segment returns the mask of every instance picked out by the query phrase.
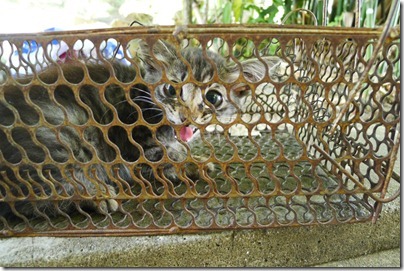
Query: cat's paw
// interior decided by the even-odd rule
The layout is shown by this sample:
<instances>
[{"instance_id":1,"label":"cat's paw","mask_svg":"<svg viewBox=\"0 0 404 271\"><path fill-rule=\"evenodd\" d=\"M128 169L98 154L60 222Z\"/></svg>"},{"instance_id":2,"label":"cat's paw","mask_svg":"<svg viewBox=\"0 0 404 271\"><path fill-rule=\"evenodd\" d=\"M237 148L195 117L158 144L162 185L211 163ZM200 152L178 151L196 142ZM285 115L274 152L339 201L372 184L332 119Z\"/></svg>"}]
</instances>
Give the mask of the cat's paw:
<instances>
[{"instance_id":1,"label":"cat's paw","mask_svg":"<svg viewBox=\"0 0 404 271\"><path fill-rule=\"evenodd\" d=\"M206 169L207 173L211 173L215 171L216 169L214 164L210 162L207 164L206 165Z\"/></svg>"},{"instance_id":2,"label":"cat's paw","mask_svg":"<svg viewBox=\"0 0 404 271\"><path fill-rule=\"evenodd\" d=\"M198 164L192 163L188 163L185 167L185 172L187 176L193 180L201 179L200 178L200 170ZM205 164L202 170L208 174L214 171L215 169L215 167L213 163L209 162L210 163ZM206 161L206 158L201 156L194 156L195 160L200 161L202 164L202 161Z\"/></svg>"},{"instance_id":3,"label":"cat's paw","mask_svg":"<svg viewBox=\"0 0 404 271\"><path fill-rule=\"evenodd\" d=\"M117 211L119 206L118 202L114 199L113 198L117 195L114 187L110 185L106 185L109 193L112 198L104 200L100 203L100 208L105 212L115 212ZM104 192L106 192L105 190Z\"/></svg>"},{"instance_id":4,"label":"cat's paw","mask_svg":"<svg viewBox=\"0 0 404 271\"><path fill-rule=\"evenodd\" d=\"M87 200L86 205L97 212L101 214L109 213L117 211L119 207L119 203L113 198L117 195L114 187L110 185L106 185L108 192L107 194L105 187L101 185L100 185L99 189L100 188L105 196L110 198L108 198L104 200L102 200L98 203L95 201L88 201Z\"/></svg>"},{"instance_id":5,"label":"cat's paw","mask_svg":"<svg viewBox=\"0 0 404 271\"><path fill-rule=\"evenodd\" d=\"M97 209L99 212L104 213L116 212L118 210L119 206L118 202L116 200L112 199L107 199L109 200L105 200L101 201Z\"/></svg>"}]
</instances>

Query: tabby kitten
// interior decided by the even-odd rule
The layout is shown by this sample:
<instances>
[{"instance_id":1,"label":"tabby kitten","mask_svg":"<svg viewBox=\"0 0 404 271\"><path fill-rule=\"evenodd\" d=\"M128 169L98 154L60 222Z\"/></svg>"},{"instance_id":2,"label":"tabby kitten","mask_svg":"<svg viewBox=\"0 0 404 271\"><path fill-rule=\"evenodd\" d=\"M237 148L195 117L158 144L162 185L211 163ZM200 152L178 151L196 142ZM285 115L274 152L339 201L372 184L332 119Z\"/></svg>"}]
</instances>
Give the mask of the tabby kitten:
<instances>
[{"instance_id":1,"label":"tabby kitten","mask_svg":"<svg viewBox=\"0 0 404 271\"><path fill-rule=\"evenodd\" d=\"M143 43L140 48L139 57L143 60L139 69L118 62L97 64L73 62L51 67L34 77L20 80L18 84L11 80L0 88L0 191L2 199L9 193L22 198L32 192L38 195L51 195L55 193L66 196L67 200L61 201L55 209L55 202L43 200L33 205L21 200L10 207L16 211L28 216L38 212L45 212L50 215L68 211L74 207L69 197L79 192L95 195L99 192L109 195L111 199L97 203L89 199L79 203L79 207L89 207L100 212L116 211L119 206L113 198L116 194L114 177L133 185L135 177L152 185L162 178L176 184L179 180L173 166L166 163L161 165L162 176L158 176L147 163L140 164L140 176L127 162L136 162L141 156L152 162L160 161L166 153L172 160L182 162L187 155L187 145L197 137L199 124L207 124L214 117L223 122L232 122L250 90L247 84L238 83L228 92L224 86L214 81L215 69L222 81L232 82L239 77L240 67L227 61L215 52L206 51L206 58L202 49L189 47L177 52L176 48L167 42L158 41L151 50ZM243 76L250 81L260 81L266 70L264 64L256 59L241 63ZM185 168L186 175L195 180L199 178L197 167L190 166ZM129 84L139 75L155 88L139 84ZM202 87L184 81L191 77L201 83ZM164 73L172 83L159 84ZM96 83L91 85L81 83L87 76ZM173 125L158 125L165 117ZM0 214L5 214L7 207L0 204ZM120 162L110 167L105 166L116 159ZM89 172L83 170L84 164L91 164ZM21 163L23 157L27 157L32 163ZM278 59L271 59L267 64L274 65ZM61 163L65 167L57 167L55 163ZM112 73L119 82L111 79ZM37 78L44 82L38 85ZM95 158L103 162L94 163ZM123 160L117 158L119 153ZM174 126L182 127L175 130Z\"/></svg>"}]
</instances>

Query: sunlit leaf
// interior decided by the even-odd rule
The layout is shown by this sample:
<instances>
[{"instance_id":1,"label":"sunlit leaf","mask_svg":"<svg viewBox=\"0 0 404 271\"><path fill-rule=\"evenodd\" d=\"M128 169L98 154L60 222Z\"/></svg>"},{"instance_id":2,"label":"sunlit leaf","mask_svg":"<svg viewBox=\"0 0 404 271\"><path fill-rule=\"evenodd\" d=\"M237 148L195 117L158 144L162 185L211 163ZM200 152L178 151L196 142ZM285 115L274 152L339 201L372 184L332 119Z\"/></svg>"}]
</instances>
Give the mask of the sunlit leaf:
<instances>
[{"instance_id":1,"label":"sunlit leaf","mask_svg":"<svg viewBox=\"0 0 404 271\"><path fill-rule=\"evenodd\" d=\"M231 18L232 12L232 4L231 2L227 2L224 7L223 11L222 20L223 23L227 24L232 22L232 16Z\"/></svg>"},{"instance_id":2,"label":"sunlit leaf","mask_svg":"<svg viewBox=\"0 0 404 271\"><path fill-rule=\"evenodd\" d=\"M241 20L242 12L243 0L233 0L232 3L232 9L235 19L236 22L240 22Z\"/></svg>"}]
</instances>

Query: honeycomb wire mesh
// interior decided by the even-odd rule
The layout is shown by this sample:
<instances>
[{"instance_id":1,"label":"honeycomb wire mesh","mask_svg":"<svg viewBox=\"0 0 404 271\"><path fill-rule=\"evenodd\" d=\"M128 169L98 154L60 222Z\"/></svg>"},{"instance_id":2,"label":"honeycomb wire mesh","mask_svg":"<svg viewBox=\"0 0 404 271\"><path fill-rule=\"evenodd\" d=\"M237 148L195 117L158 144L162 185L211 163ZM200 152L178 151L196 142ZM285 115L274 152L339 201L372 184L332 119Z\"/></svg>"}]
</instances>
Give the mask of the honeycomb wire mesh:
<instances>
[{"instance_id":1,"label":"honeycomb wire mesh","mask_svg":"<svg viewBox=\"0 0 404 271\"><path fill-rule=\"evenodd\" d=\"M173 27L131 28L0 36L0 109L11 117L0 117L0 207L8 212L0 215L0 231L3 236L50 235L68 236L77 235L106 235L157 234L216 230L345 223L367 221L375 217L377 206L392 199L385 199L385 191L391 177L398 179L396 171L388 174L393 156L397 153L400 119L400 41L398 36L389 36L384 43L365 81L358 82L373 52L381 31L373 30L316 27L200 26L188 28L185 37L173 36ZM213 111L208 122L198 123L191 118L186 120L199 130L200 136L188 144L179 138L184 124L173 124L167 116L167 106L158 102L155 89L168 84L175 86L177 97L181 97L179 90L190 83L203 89L213 84L225 86L227 97L231 97L234 86L247 85L251 90L230 121L221 121L218 112ZM217 66L211 81L201 82L191 75L179 82L171 81L153 49L149 52L163 72L154 82L146 81L142 69L141 44L147 44L151 48L161 40L175 47L179 59L185 64L190 75L193 67L180 55L183 47L198 47L211 65L215 65L206 52L214 51L241 70L243 61L254 60L265 69L260 78L250 81L242 71L232 82L221 80ZM139 86L148 87L152 101L160 107L163 115L158 122L148 122L140 113L143 109L134 100L130 93ZM174 128L177 140L187 151L180 159L169 151L157 135L164 124ZM140 139L132 135L142 127L160 147L164 154L156 160L149 160ZM105 104L111 121L103 122L80 95L83 89L94 91L94 98ZM92 159L80 160L62 136L67 130L76 135L76 139L83 142ZM108 93L123 93L125 102L137 116L128 122L120 115L119 107L108 99ZM39 137L40 131L47 131L68 155L66 159L59 159ZM332 134L330 130L356 83L360 83L360 90ZM79 123L69 118L68 105L59 99L65 94L85 113ZM95 63L108 67L108 78L103 81L91 77L88 66ZM112 62L134 67L136 74L128 80L122 80ZM98 134L113 158L107 161L93 145L92 134ZM52 122L43 111L46 104L55 104L54 110L63 112L64 118ZM70 77L62 68L65 64L83 68L81 78ZM117 130L125 135L120 144L110 139L110 133ZM177 182L165 175L167 166L175 173ZM51 80L41 72L53 69L56 76ZM16 106L9 93L14 92L23 106ZM130 180L122 176L121 167L126 167ZM53 212L41 207L45 201ZM69 211L62 207L67 204L71 206ZM276 64L266 61L277 58ZM91 183L82 183L82 176ZM189 176L197 171L198 178ZM31 138L24 144L22 138ZM132 156L123 153L139 153Z\"/></svg>"}]
</instances>

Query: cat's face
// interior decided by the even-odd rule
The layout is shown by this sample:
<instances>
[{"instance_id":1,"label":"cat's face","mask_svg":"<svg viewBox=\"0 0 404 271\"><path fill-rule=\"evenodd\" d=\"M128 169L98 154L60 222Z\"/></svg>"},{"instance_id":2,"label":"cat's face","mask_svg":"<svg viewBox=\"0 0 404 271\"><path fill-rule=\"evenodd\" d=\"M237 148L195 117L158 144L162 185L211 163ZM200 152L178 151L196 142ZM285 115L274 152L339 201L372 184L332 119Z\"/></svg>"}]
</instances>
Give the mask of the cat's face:
<instances>
[{"instance_id":1,"label":"cat's face","mask_svg":"<svg viewBox=\"0 0 404 271\"><path fill-rule=\"evenodd\" d=\"M206 86L206 88L202 88L192 83L186 83L178 90L170 84L159 85L155 90L155 96L158 101L163 104L167 119L174 124L184 124L185 126L181 129L180 134L181 139L187 142L191 140L198 130L196 125L208 124L214 118L223 123L231 123L235 118L239 109L235 102L238 98L233 95L228 95L226 89L222 85L215 83Z\"/></svg>"},{"instance_id":2,"label":"cat's face","mask_svg":"<svg viewBox=\"0 0 404 271\"><path fill-rule=\"evenodd\" d=\"M219 55L210 51L206 51L206 57L200 48L186 48L181 51L181 56L178 55L174 47L166 43L161 43L157 43L153 49L154 56L160 62L164 68L164 74L172 83L165 83L159 85L152 91L156 100L164 110L167 118L172 124L183 124L179 134L181 139L186 142L191 141L198 132L197 125L206 125L214 119L222 123L230 123L235 120L237 114L242 108L243 102L250 92L249 87L245 84L237 84L231 87L229 91L219 82L212 80L216 70L218 75L222 82L234 82L239 76L240 71L237 65L227 63L225 59ZM244 76L252 80L260 80L265 72L265 66L257 60L254 62L248 61L246 66L242 64L242 68ZM151 82L157 82L163 74L161 66L157 66L154 60L146 61L146 71L145 80ZM196 83L185 83L192 77ZM184 64L184 59L189 65Z\"/></svg>"}]
</instances>

